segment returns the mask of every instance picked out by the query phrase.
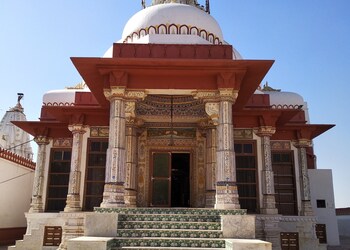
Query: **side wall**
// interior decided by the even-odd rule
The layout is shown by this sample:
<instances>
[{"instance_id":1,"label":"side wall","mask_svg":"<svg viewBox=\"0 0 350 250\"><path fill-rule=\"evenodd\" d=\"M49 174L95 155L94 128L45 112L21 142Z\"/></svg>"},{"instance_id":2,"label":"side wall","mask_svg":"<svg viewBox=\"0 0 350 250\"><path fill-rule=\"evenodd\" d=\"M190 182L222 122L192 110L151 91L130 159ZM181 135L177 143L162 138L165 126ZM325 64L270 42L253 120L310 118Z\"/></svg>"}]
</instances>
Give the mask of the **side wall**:
<instances>
[{"instance_id":1,"label":"side wall","mask_svg":"<svg viewBox=\"0 0 350 250\"><path fill-rule=\"evenodd\" d=\"M34 171L30 169L2 158L0 158L0 188L1 192L0 199L0 244L8 244L3 242L13 237L18 238L16 235L22 236L26 226L26 221L24 213L28 211L30 206L32 190L34 175Z\"/></svg>"},{"instance_id":2,"label":"side wall","mask_svg":"<svg viewBox=\"0 0 350 250\"><path fill-rule=\"evenodd\" d=\"M333 186L332 171L327 169L309 169L310 188L311 194L311 201L313 209L317 218L317 223L326 225L327 239L327 245L339 245L339 237L337 221L335 210L334 191ZM317 206L317 200L325 200L325 208L317 207Z\"/></svg>"}]
</instances>

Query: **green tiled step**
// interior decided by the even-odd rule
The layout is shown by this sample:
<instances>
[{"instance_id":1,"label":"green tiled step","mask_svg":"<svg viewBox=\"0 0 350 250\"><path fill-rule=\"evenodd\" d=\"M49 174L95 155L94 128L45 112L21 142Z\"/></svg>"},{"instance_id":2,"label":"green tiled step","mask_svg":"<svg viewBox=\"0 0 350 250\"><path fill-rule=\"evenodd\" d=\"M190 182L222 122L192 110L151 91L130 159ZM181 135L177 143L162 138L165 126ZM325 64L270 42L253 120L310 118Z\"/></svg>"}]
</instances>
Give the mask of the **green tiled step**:
<instances>
[{"instance_id":1,"label":"green tiled step","mask_svg":"<svg viewBox=\"0 0 350 250\"><path fill-rule=\"evenodd\" d=\"M138 208L107 208L95 207L95 212L102 213L107 213L130 214L170 214L193 215L209 215L213 216L224 215L246 215L246 209L234 209L230 210L216 209L194 208Z\"/></svg>"},{"instance_id":2,"label":"green tiled step","mask_svg":"<svg viewBox=\"0 0 350 250\"><path fill-rule=\"evenodd\" d=\"M173 221L194 222L219 222L222 220L221 219L220 215L200 215L178 214L119 214L118 221Z\"/></svg>"},{"instance_id":3,"label":"green tiled step","mask_svg":"<svg viewBox=\"0 0 350 250\"><path fill-rule=\"evenodd\" d=\"M175 247L196 248L225 248L225 240L217 239L204 239L182 238L165 238L161 239L157 238L116 238L114 244L117 249L123 247L162 247L166 249L169 247Z\"/></svg>"},{"instance_id":4,"label":"green tiled step","mask_svg":"<svg viewBox=\"0 0 350 250\"><path fill-rule=\"evenodd\" d=\"M157 237L186 238L222 238L222 232L219 230L157 230L159 229L155 230L123 229L119 229L117 235L117 237Z\"/></svg>"},{"instance_id":5,"label":"green tiled step","mask_svg":"<svg viewBox=\"0 0 350 250\"><path fill-rule=\"evenodd\" d=\"M221 250L224 248L196 248L176 247L167 247L166 250ZM119 248L113 248L116 249L131 249L144 250L142 249L149 250L159 250L163 249L164 250L164 247L121 247Z\"/></svg>"},{"instance_id":6,"label":"green tiled step","mask_svg":"<svg viewBox=\"0 0 350 250\"><path fill-rule=\"evenodd\" d=\"M184 229L205 230L220 230L221 228L221 223L217 222L173 222L153 221L122 221L118 222L118 228L121 229Z\"/></svg>"}]
</instances>

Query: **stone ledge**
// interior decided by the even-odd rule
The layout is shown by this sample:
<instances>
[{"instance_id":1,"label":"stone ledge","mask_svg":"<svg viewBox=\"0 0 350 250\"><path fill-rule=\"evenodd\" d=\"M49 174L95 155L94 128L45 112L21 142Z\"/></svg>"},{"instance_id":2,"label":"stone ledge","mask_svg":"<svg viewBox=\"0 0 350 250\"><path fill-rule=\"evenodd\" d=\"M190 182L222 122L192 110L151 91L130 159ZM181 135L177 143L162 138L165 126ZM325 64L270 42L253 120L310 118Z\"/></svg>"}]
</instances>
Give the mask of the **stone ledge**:
<instances>
[{"instance_id":1,"label":"stone ledge","mask_svg":"<svg viewBox=\"0 0 350 250\"><path fill-rule=\"evenodd\" d=\"M254 239L227 239L226 242L226 250L271 250L272 248L272 243L260 240Z\"/></svg>"},{"instance_id":2,"label":"stone ledge","mask_svg":"<svg viewBox=\"0 0 350 250\"><path fill-rule=\"evenodd\" d=\"M113 238L107 237L93 237L84 236L80 237L68 240L67 245L67 250L107 250L111 249L111 245L113 242Z\"/></svg>"}]
</instances>

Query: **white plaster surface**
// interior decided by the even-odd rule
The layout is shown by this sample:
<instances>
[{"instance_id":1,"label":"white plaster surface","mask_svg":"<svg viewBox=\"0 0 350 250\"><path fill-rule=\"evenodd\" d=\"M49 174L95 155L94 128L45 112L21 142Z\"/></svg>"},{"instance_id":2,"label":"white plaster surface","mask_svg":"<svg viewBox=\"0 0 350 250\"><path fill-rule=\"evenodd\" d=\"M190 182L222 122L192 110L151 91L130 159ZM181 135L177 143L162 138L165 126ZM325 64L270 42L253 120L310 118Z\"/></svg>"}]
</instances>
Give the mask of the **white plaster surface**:
<instances>
[{"instance_id":1,"label":"white plaster surface","mask_svg":"<svg viewBox=\"0 0 350 250\"><path fill-rule=\"evenodd\" d=\"M231 250L271 250L272 248L272 243L260 240L254 239L230 239L226 240L226 248L224 249Z\"/></svg>"},{"instance_id":2,"label":"white plaster surface","mask_svg":"<svg viewBox=\"0 0 350 250\"><path fill-rule=\"evenodd\" d=\"M350 215L343 215L341 216L337 216L338 227L339 231L339 235L341 236L345 236L350 237Z\"/></svg>"},{"instance_id":3,"label":"white plaster surface","mask_svg":"<svg viewBox=\"0 0 350 250\"><path fill-rule=\"evenodd\" d=\"M90 236L109 237L115 237L117 234L117 230L118 218L117 214L111 213L113 214L109 214L89 213L90 214L86 214L85 219L85 233L84 231L85 236Z\"/></svg>"},{"instance_id":4,"label":"white plaster surface","mask_svg":"<svg viewBox=\"0 0 350 250\"><path fill-rule=\"evenodd\" d=\"M311 203L314 211L317 218L317 223L322 224L326 224L327 240L328 245L340 245L339 236L337 218L335 212L334 190L333 187L332 171L328 169L310 169L309 172L310 185L311 199ZM317 208L316 200L326 200L326 208Z\"/></svg>"},{"instance_id":5,"label":"white plaster surface","mask_svg":"<svg viewBox=\"0 0 350 250\"><path fill-rule=\"evenodd\" d=\"M233 238L250 239L254 239L255 237L255 216L251 215L223 215L222 217L222 221L223 237L226 238Z\"/></svg>"},{"instance_id":6,"label":"white plaster surface","mask_svg":"<svg viewBox=\"0 0 350 250\"><path fill-rule=\"evenodd\" d=\"M114 238L104 237L92 237L82 236L84 237L80 237L68 240L67 245L67 250L106 250L108 241L112 240Z\"/></svg>"}]
</instances>

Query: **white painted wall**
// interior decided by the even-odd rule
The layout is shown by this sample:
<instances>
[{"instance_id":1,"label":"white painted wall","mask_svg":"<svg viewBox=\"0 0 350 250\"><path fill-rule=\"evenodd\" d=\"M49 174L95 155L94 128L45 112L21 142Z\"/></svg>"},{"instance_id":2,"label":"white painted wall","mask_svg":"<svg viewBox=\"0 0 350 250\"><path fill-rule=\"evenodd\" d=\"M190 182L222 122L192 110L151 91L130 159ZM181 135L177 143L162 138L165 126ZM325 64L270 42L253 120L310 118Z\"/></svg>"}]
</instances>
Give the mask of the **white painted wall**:
<instances>
[{"instance_id":1,"label":"white painted wall","mask_svg":"<svg viewBox=\"0 0 350 250\"><path fill-rule=\"evenodd\" d=\"M345 236L350 237L350 215L339 215L341 216L337 216L338 228L340 237L341 236Z\"/></svg>"},{"instance_id":2,"label":"white painted wall","mask_svg":"<svg viewBox=\"0 0 350 250\"><path fill-rule=\"evenodd\" d=\"M26 221L24 213L28 211L30 206L32 191L34 175L34 170L24 167L20 165L4 159L0 158L0 204L0 228L26 227Z\"/></svg>"},{"instance_id":3,"label":"white painted wall","mask_svg":"<svg viewBox=\"0 0 350 250\"><path fill-rule=\"evenodd\" d=\"M332 170L326 169L309 169L310 188L311 194L311 203L319 224L326 224L327 240L328 245L339 245L339 236L337 220L335 212L335 208L334 193L333 185ZM326 208L317 208L316 200L326 200Z\"/></svg>"}]
</instances>

